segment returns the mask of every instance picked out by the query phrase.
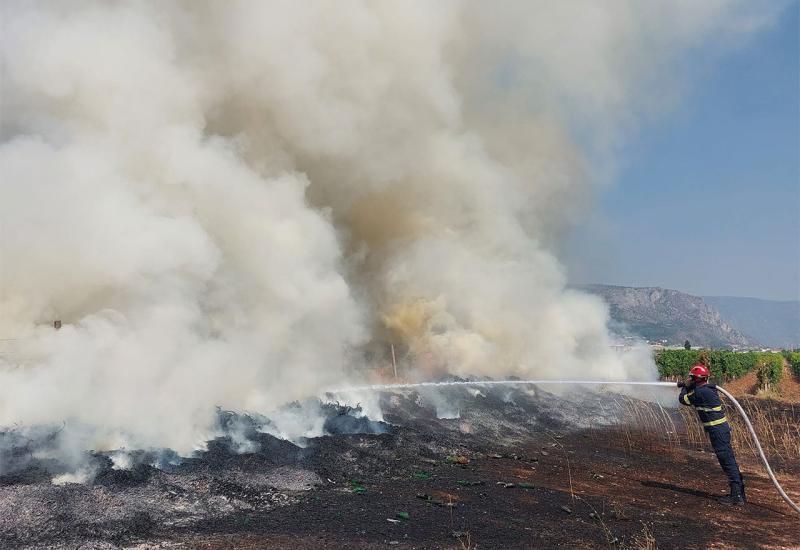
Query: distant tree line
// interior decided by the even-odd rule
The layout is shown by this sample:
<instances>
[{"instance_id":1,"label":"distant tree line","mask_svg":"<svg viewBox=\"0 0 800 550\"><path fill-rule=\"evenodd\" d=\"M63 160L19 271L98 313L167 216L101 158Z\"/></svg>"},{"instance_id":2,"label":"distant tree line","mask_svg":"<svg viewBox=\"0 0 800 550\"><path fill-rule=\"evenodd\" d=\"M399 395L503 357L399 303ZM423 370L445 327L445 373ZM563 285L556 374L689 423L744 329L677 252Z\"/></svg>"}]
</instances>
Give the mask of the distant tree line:
<instances>
[{"instance_id":1,"label":"distant tree line","mask_svg":"<svg viewBox=\"0 0 800 550\"><path fill-rule=\"evenodd\" d=\"M679 349L677 350L661 350L656 352L655 361L661 377L668 378L683 378L687 376L690 368L694 365L700 363L705 364L711 371L713 378L719 381L725 381L738 378L756 369L760 387L768 389L771 385L779 383L783 375L784 355L780 353L760 352L738 352L706 349L696 350ZM787 353L787 359L795 373L800 374L800 352Z\"/></svg>"}]
</instances>

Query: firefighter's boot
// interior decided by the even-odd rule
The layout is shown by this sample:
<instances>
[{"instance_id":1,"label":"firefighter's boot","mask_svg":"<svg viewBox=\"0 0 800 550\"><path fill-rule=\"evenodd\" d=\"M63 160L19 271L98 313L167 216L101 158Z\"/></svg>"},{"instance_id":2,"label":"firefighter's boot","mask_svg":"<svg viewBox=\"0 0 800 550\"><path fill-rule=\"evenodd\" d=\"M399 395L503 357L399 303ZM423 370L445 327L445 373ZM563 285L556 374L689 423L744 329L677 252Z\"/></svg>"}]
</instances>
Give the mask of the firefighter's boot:
<instances>
[{"instance_id":1,"label":"firefighter's boot","mask_svg":"<svg viewBox=\"0 0 800 550\"><path fill-rule=\"evenodd\" d=\"M745 502L742 489L742 485L739 483L730 483L730 495L722 497L717 500L722 504L727 505L743 505Z\"/></svg>"}]
</instances>

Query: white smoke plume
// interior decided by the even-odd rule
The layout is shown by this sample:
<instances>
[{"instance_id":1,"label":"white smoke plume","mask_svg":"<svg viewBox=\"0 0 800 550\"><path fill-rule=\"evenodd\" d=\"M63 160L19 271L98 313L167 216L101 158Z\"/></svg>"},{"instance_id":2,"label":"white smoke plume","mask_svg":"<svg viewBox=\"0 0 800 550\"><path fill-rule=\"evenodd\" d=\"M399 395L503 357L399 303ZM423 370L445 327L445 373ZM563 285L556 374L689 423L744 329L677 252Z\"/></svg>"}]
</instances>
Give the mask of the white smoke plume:
<instances>
[{"instance_id":1,"label":"white smoke plume","mask_svg":"<svg viewBox=\"0 0 800 550\"><path fill-rule=\"evenodd\" d=\"M693 48L745 37L772 20L778 7L759 9L746 2L651 1L563 2L161 1L125 2L2 2L2 127L0 131L0 311L0 426L69 422L100 427L88 445L96 449L170 447L183 454L203 444L214 431L216 407L263 412L343 381L371 347L395 343L404 362L425 373L641 378L653 374L647 354L616 355L610 348L606 308L598 299L565 288L566 274L553 253L562 233L580 216L596 174L641 116L651 116L679 95L680 63Z\"/></svg>"}]
</instances>

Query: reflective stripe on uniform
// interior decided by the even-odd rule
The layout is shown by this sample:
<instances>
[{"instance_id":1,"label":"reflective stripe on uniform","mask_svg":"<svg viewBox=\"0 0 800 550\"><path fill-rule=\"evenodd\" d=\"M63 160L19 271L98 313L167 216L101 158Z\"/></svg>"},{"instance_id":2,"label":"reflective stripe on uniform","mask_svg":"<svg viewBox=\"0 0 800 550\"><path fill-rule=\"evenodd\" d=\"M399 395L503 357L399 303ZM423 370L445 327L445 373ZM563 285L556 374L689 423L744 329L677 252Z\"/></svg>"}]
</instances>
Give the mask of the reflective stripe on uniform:
<instances>
[{"instance_id":1,"label":"reflective stripe on uniform","mask_svg":"<svg viewBox=\"0 0 800 550\"><path fill-rule=\"evenodd\" d=\"M699 411L710 412L717 412L722 411L722 406L720 405L721 406L711 407L707 407L695 406L695 409Z\"/></svg>"},{"instance_id":2,"label":"reflective stripe on uniform","mask_svg":"<svg viewBox=\"0 0 800 550\"><path fill-rule=\"evenodd\" d=\"M689 400L689 397L694 394L694 390L690 392L686 393L683 397L684 402L688 405L692 405L691 404Z\"/></svg>"},{"instance_id":3,"label":"reflective stripe on uniform","mask_svg":"<svg viewBox=\"0 0 800 550\"><path fill-rule=\"evenodd\" d=\"M707 427L714 426L727 422L727 418L725 417L720 418L720 419L708 422L704 422L703 425Z\"/></svg>"}]
</instances>

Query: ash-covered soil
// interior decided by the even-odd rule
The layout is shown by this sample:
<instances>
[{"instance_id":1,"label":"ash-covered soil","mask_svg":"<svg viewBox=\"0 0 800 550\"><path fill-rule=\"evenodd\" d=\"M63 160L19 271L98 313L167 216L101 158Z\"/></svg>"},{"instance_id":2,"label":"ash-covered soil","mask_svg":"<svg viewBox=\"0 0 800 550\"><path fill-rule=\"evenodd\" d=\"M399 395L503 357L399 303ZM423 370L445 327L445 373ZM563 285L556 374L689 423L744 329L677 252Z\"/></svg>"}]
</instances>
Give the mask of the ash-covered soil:
<instances>
[{"instance_id":1,"label":"ash-covered soil","mask_svg":"<svg viewBox=\"0 0 800 550\"><path fill-rule=\"evenodd\" d=\"M800 548L800 522L776 494L756 463L743 451L739 453L748 482L749 505L729 509L715 503L726 483L709 449L682 448L639 430L612 394L596 394L577 389L565 397L534 389L493 387L479 390L460 387L430 393L410 391L380 395L385 423L370 421L347 407L325 406L327 435L294 444L261 432L254 419L221 412L223 421L250 427L209 443L208 451L178 461L134 453L128 469L116 469L108 455L93 456L94 478L84 483L52 484L59 472L52 462L36 459L32 441L6 452L4 461L17 460L20 466L0 478L0 548L488 548L642 548L652 538L660 548ZM800 473L789 464L781 477L789 494L800 495Z\"/></svg>"}]
</instances>

